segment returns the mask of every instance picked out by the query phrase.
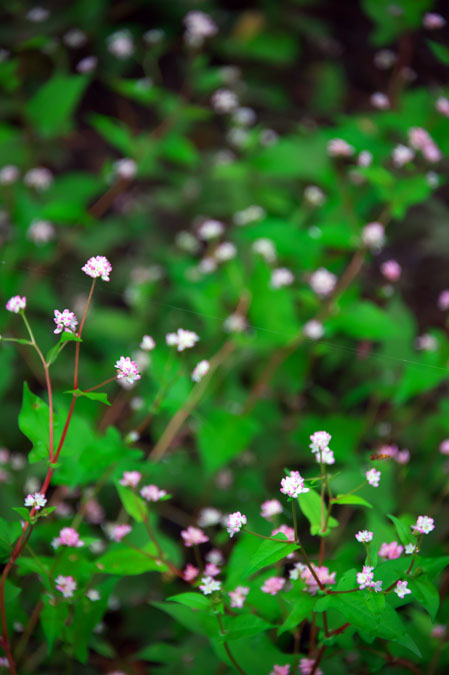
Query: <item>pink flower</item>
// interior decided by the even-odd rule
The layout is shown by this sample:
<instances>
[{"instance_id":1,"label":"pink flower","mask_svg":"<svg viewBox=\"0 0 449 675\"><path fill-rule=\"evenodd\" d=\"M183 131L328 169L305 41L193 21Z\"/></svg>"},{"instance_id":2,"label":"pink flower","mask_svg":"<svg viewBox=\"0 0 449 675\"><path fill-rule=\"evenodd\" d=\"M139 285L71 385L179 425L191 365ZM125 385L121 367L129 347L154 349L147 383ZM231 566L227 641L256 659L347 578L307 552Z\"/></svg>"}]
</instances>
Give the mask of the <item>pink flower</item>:
<instances>
[{"instance_id":1,"label":"pink flower","mask_svg":"<svg viewBox=\"0 0 449 675\"><path fill-rule=\"evenodd\" d=\"M199 10L192 10L187 13L184 18L183 21L186 27L185 39L188 45L200 47L206 38L214 36L217 33L218 29L217 25L209 15Z\"/></svg>"},{"instance_id":2,"label":"pink flower","mask_svg":"<svg viewBox=\"0 0 449 675\"><path fill-rule=\"evenodd\" d=\"M246 598L250 590L249 587L239 586L233 591L230 591L228 594L231 600L231 607L238 608L242 608L246 600Z\"/></svg>"},{"instance_id":3,"label":"pink flower","mask_svg":"<svg viewBox=\"0 0 449 675\"><path fill-rule=\"evenodd\" d=\"M223 554L217 549L211 549L206 555L205 557L208 562L212 562L216 564L217 565L222 565L224 561Z\"/></svg>"},{"instance_id":4,"label":"pink flower","mask_svg":"<svg viewBox=\"0 0 449 675\"><path fill-rule=\"evenodd\" d=\"M302 675L311 675L316 661L315 659L301 658L299 666L300 671ZM323 675L322 669L318 667L314 670L314 675Z\"/></svg>"},{"instance_id":5,"label":"pink flower","mask_svg":"<svg viewBox=\"0 0 449 675\"><path fill-rule=\"evenodd\" d=\"M25 310L26 306L26 296L21 297L18 295L10 298L6 304L7 311L14 313L18 313Z\"/></svg>"},{"instance_id":6,"label":"pink flower","mask_svg":"<svg viewBox=\"0 0 449 675\"><path fill-rule=\"evenodd\" d=\"M353 147L346 142L346 141L342 139L337 138L330 140L327 147L328 151L328 154L333 157L348 157L353 155L355 151Z\"/></svg>"},{"instance_id":7,"label":"pink flower","mask_svg":"<svg viewBox=\"0 0 449 675\"><path fill-rule=\"evenodd\" d=\"M194 566L192 564L188 563L185 568L183 572L183 579L188 582L192 582L199 574L200 570Z\"/></svg>"},{"instance_id":8,"label":"pink flower","mask_svg":"<svg viewBox=\"0 0 449 675\"><path fill-rule=\"evenodd\" d=\"M132 487L136 487L141 479L141 473L137 471L125 471L122 478L120 479L119 483L124 486Z\"/></svg>"},{"instance_id":9,"label":"pink flower","mask_svg":"<svg viewBox=\"0 0 449 675\"><path fill-rule=\"evenodd\" d=\"M373 540L373 532L367 530L363 530L358 532L355 535L356 540L361 543L367 543Z\"/></svg>"},{"instance_id":10,"label":"pink flower","mask_svg":"<svg viewBox=\"0 0 449 675\"><path fill-rule=\"evenodd\" d=\"M293 542L295 541L295 533L294 528L288 526L284 524L282 524L277 528L272 531L271 536L273 537L277 534L281 533L285 535L287 537L288 541Z\"/></svg>"},{"instance_id":11,"label":"pink flower","mask_svg":"<svg viewBox=\"0 0 449 675\"><path fill-rule=\"evenodd\" d=\"M272 499L264 502L261 506L261 516L268 520L274 516L282 513L282 506L280 502L276 499Z\"/></svg>"},{"instance_id":12,"label":"pink flower","mask_svg":"<svg viewBox=\"0 0 449 675\"><path fill-rule=\"evenodd\" d=\"M435 107L438 112L443 115L447 117L449 117L449 100L445 97L440 97L436 100L435 105Z\"/></svg>"},{"instance_id":13,"label":"pink flower","mask_svg":"<svg viewBox=\"0 0 449 675\"><path fill-rule=\"evenodd\" d=\"M185 530L181 531L181 535L184 541L184 545L187 547L190 547L194 545L198 545L209 541L209 537L207 537L201 529L191 526L190 526Z\"/></svg>"},{"instance_id":14,"label":"pink flower","mask_svg":"<svg viewBox=\"0 0 449 675\"><path fill-rule=\"evenodd\" d=\"M77 587L77 582L70 576L66 576L60 575L55 579L56 589L62 593L65 598L73 597L75 591Z\"/></svg>"},{"instance_id":15,"label":"pink flower","mask_svg":"<svg viewBox=\"0 0 449 675\"><path fill-rule=\"evenodd\" d=\"M429 12L424 14L423 21L423 25L426 29L433 30L441 28L446 25L446 20L438 13Z\"/></svg>"},{"instance_id":16,"label":"pink flower","mask_svg":"<svg viewBox=\"0 0 449 675\"><path fill-rule=\"evenodd\" d=\"M158 486L152 484L143 487L140 491L141 496L145 498L148 502L157 502L167 495L167 492L158 488Z\"/></svg>"},{"instance_id":17,"label":"pink flower","mask_svg":"<svg viewBox=\"0 0 449 675\"><path fill-rule=\"evenodd\" d=\"M288 664L286 665L275 665L274 664L273 669L270 673L270 675L289 675L290 673L290 665Z\"/></svg>"},{"instance_id":18,"label":"pink flower","mask_svg":"<svg viewBox=\"0 0 449 675\"><path fill-rule=\"evenodd\" d=\"M227 526L227 530L231 538L234 534L238 533L243 526L247 524L247 520L246 515L242 514L238 511L228 515L228 519Z\"/></svg>"},{"instance_id":19,"label":"pink flower","mask_svg":"<svg viewBox=\"0 0 449 675\"><path fill-rule=\"evenodd\" d=\"M131 384L141 378L137 364L128 357L121 356L114 366L117 370L117 379L123 379L126 383Z\"/></svg>"},{"instance_id":20,"label":"pink flower","mask_svg":"<svg viewBox=\"0 0 449 675\"><path fill-rule=\"evenodd\" d=\"M199 573L199 569L194 566L190 564L187 564L183 572L183 579L189 582L192 581L197 577Z\"/></svg>"},{"instance_id":21,"label":"pink flower","mask_svg":"<svg viewBox=\"0 0 449 675\"><path fill-rule=\"evenodd\" d=\"M309 492L309 488L304 487L304 480L298 471L292 471L289 476L285 477L281 480L281 486L280 491L290 497L295 498L300 494Z\"/></svg>"},{"instance_id":22,"label":"pink flower","mask_svg":"<svg viewBox=\"0 0 449 675\"><path fill-rule=\"evenodd\" d=\"M307 590L311 595L315 595L319 589L319 586L315 577L307 566L302 563L296 563L293 569L291 570L289 575L291 580L296 580L300 578L307 584ZM328 568L325 566L317 566L312 563L311 565L317 577L322 585L331 585L336 583L336 573L334 572L330 573Z\"/></svg>"},{"instance_id":23,"label":"pink flower","mask_svg":"<svg viewBox=\"0 0 449 675\"><path fill-rule=\"evenodd\" d=\"M439 448L440 453L444 455L449 455L449 438L444 440L443 440L440 445Z\"/></svg>"},{"instance_id":24,"label":"pink flower","mask_svg":"<svg viewBox=\"0 0 449 675\"><path fill-rule=\"evenodd\" d=\"M370 485L377 488L379 485L381 476L381 472L377 470L374 467L366 472L366 478L369 484Z\"/></svg>"},{"instance_id":25,"label":"pink flower","mask_svg":"<svg viewBox=\"0 0 449 675\"><path fill-rule=\"evenodd\" d=\"M214 577L221 573L221 571L219 567L214 563L208 563L205 567L205 575L212 577Z\"/></svg>"},{"instance_id":26,"label":"pink flower","mask_svg":"<svg viewBox=\"0 0 449 675\"><path fill-rule=\"evenodd\" d=\"M428 516L419 516L415 525L412 526L412 530L414 533L429 534L435 527L434 523L434 519Z\"/></svg>"},{"instance_id":27,"label":"pink flower","mask_svg":"<svg viewBox=\"0 0 449 675\"><path fill-rule=\"evenodd\" d=\"M328 432L322 431L318 431L313 433L310 437L311 442L310 447L313 453L317 453L321 450L326 450L332 437Z\"/></svg>"},{"instance_id":28,"label":"pink flower","mask_svg":"<svg viewBox=\"0 0 449 675\"><path fill-rule=\"evenodd\" d=\"M27 495L25 499L25 506L34 508L39 511L41 507L44 507L47 501L44 494L37 492L36 493Z\"/></svg>"},{"instance_id":29,"label":"pink flower","mask_svg":"<svg viewBox=\"0 0 449 675\"><path fill-rule=\"evenodd\" d=\"M93 278L101 277L102 280L109 282L110 280L109 276L112 270L112 266L106 257L102 256L98 256L94 257L91 257L81 269L87 275Z\"/></svg>"},{"instance_id":30,"label":"pink flower","mask_svg":"<svg viewBox=\"0 0 449 675\"><path fill-rule=\"evenodd\" d=\"M445 626L441 624L438 624L433 627L431 632L431 636L438 639L444 637L446 632L446 626Z\"/></svg>"},{"instance_id":31,"label":"pink flower","mask_svg":"<svg viewBox=\"0 0 449 675\"><path fill-rule=\"evenodd\" d=\"M398 262L394 260L389 260L384 262L383 262L380 269L382 274L388 281L395 282L399 279L401 275L402 269Z\"/></svg>"},{"instance_id":32,"label":"pink flower","mask_svg":"<svg viewBox=\"0 0 449 675\"><path fill-rule=\"evenodd\" d=\"M394 591L398 596L399 598L403 599L406 595L411 594L411 590L409 589L408 588L408 582L406 581L399 580L395 588L394 587Z\"/></svg>"},{"instance_id":33,"label":"pink flower","mask_svg":"<svg viewBox=\"0 0 449 675\"><path fill-rule=\"evenodd\" d=\"M272 576L266 580L261 588L262 592L269 594L273 596L283 589L286 580L281 577Z\"/></svg>"},{"instance_id":34,"label":"pink flower","mask_svg":"<svg viewBox=\"0 0 449 675\"><path fill-rule=\"evenodd\" d=\"M398 452L395 458L395 460L398 464L402 464L403 465L408 463L410 459L410 453L408 449L403 449Z\"/></svg>"},{"instance_id":35,"label":"pink flower","mask_svg":"<svg viewBox=\"0 0 449 675\"><path fill-rule=\"evenodd\" d=\"M397 542L393 541L389 543L383 542L380 549L378 553L380 557L391 560L399 558L404 551L404 547Z\"/></svg>"},{"instance_id":36,"label":"pink flower","mask_svg":"<svg viewBox=\"0 0 449 675\"><path fill-rule=\"evenodd\" d=\"M127 535L131 532L132 529L130 525L124 524L120 524L118 525L117 525L113 528L110 536L114 541L119 542Z\"/></svg>"},{"instance_id":37,"label":"pink flower","mask_svg":"<svg viewBox=\"0 0 449 675\"><path fill-rule=\"evenodd\" d=\"M447 290L443 290L440 294L438 300L438 307L443 311L449 309L449 289Z\"/></svg>"},{"instance_id":38,"label":"pink flower","mask_svg":"<svg viewBox=\"0 0 449 675\"><path fill-rule=\"evenodd\" d=\"M212 593L221 589L221 582L209 576L206 576L201 579L201 583L199 587L205 596L206 595L212 594Z\"/></svg>"},{"instance_id":39,"label":"pink flower","mask_svg":"<svg viewBox=\"0 0 449 675\"><path fill-rule=\"evenodd\" d=\"M362 590L371 586L373 581L374 576L373 571L374 568L370 566L363 566L362 572L357 573L356 577L360 590Z\"/></svg>"},{"instance_id":40,"label":"pink flower","mask_svg":"<svg viewBox=\"0 0 449 675\"><path fill-rule=\"evenodd\" d=\"M69 547L80 547L84 546L84 542L79 539L79 535L77 531L70 527L66 527L60 530L59 536L52 541L52 545L55 549L63 545Z\"/></svg>"},{"instance_id":41,"label":"pink flower","mask_svg":"<svg viewBox=\"0 0 449 675\"><path fill-rule=\"evenodd\" d=\"M54 309L54 322L57 326L55 330L54 329L54 334L58 334L64 331L69 332L75 332L76 326L78 325L78 321L74 313L65 308L62 313L61 311Z\"/></svg>"}]
</instances>

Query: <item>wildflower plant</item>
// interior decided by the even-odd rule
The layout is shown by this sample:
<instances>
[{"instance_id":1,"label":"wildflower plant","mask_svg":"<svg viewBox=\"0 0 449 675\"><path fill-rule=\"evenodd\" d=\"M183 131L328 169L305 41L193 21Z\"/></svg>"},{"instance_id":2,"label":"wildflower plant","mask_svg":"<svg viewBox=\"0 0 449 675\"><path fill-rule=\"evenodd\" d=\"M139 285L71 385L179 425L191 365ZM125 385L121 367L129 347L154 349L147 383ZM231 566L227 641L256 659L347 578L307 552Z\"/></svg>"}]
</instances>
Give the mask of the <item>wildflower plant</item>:
<instances>
[{"instance_id":1,"label":"wildflower plant","mask_svg":"<svg viewBox=\"0 0 449 675\"><path fill-rule=\"evenodd\" d=\"M448 50L443 40L446 20L432 3L362 1L356 19L367 33L348 69L348 51L331 16L314 10L315 2L256 4L250 13L213 2L200 9L189 1L169 9L151 2L152 21L130 4L123 18L113 3L75 3L72 12L33 7L11 18L16 43L5 34L0 53L0 86L6 95L7 120L0 125L0 263L2 299L0 349L0 479L2 498L0 525L0 668L13 673L105 672L234 673L239 675L361 673L392 669L435 673L449 670L445 643L449 619L447 542L449 303L444 186L449 143ZM369 90L359 92L350 75L366 59L373 73ZM436 65L430 86L426 86L428 63ZM299 73L298 92L291 87L291 72Z\"/></svg>"}]
</instances>

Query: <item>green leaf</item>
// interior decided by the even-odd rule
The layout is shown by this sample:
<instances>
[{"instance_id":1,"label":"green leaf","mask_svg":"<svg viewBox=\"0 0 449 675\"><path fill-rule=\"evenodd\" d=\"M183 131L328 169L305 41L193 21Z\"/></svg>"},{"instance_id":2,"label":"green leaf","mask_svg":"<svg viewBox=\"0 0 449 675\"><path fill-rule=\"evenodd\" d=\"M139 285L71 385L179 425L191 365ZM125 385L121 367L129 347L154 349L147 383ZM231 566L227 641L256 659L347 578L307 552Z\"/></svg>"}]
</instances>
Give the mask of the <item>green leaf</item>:
<instances>
[{"instance_id":1,"label":"green leaf","mask_svg":"<svg viewBox=\"0 0 449 675\"><path fill-rule=\"evenodd\" d=\"M245 638L261 633L273 627L274 626L256 615L250 614L244 614L236 617L230 617L226 616L224 620L225 635L221 636L222 641L228 642L234 640Z\"/></svg>"},{"instance_id":2,"label":"green leaf","mask_svg":"<svg viewBox=\"0 0 449 675\"><path fill-rule=\"evenodd\" d=\"M72 395L79 397L83 397L87 398L91 400L98 401L107 405L111 405L107 398L107 394L103 392L86 392L79 389L74 390L70 390L63 392Z\"/></svg>"},{"instance_id":3,"label":"green leaf","mask_svg":"<svg viewBox=\"0 0 449 675\"><path fill-rule=\"evenodd\" d=\"M310 523L312 535L327 536L329 535L331 529L338 526L338 522L334 517L329 517L327 530L324 533L321 529L321 499L319 494L311 488L308 493L301 494L298 498L298 503L301 510L309 521Z\"/></svg>"},{"instance_id":4,"label":"green leaf","mask_svg":"<svg viewBox=\"0 0 449 675\"><path fill-rule=\"evenodd\" d=\"M401 542L404 546L410 543L414 540L409 526L405 525L401 520L394 516L388 513L388 518L392 521L396 528L399 537Z\"/></svg>"},{"instance_id":5,"label":"green leaf","mask_svg":"<svg viewBox=\"0 0 449 675\"><path fill-rule=\"evenodd\" d=\"M434 621L438 611L440 602L439 594L436 588L432 583L427 576L421 576L416 578L410 578L408 586L412 592L412 596L407 596L411 598L411 597L422 605L430 615L432 621Z\"/></svg>"},{"instance_id":6,"label":"green leaf","mask_svg":"<svg viewBox=\"0 0 449 675\"><path fill-rule=\"evenodd\" d=\"M357 301L346 305L341 310L340 314L329 320L329 324L335 329L343 332L347 335L356 339L377 340L386 340L401 337L401 328L394 319L384 310L373 303L366 301Z\"/></svg>"},{"instance_id":7,"label":"green leaf","mask_svg":"<svg viewBox=\"0 0 449 675\"><path fill-rule=\"evenodd\" d=\"M41 625L47 642L48 654L52 653L54 644L57 638L62 636L65 623L69 613L69 608L67 603L61 602L54 604L54 600L45 595L44 594L43 599L44 606L41 613Z\"/></svg>"},{"instance_id":8,"label":"green leaf","mask_svg":"<svg viewBox=\"0 0 449 675\"><path fill-rule=\"evenodd\" d=\"M68 331L64 331L61 336L59 340L47 353L45 359L48 365L50 365L55 362L59 355L62 350L64 344L71 341L82 342L82 339L73 333Z\"/></svg>"},{"instance_id":9,"label":"green leaf","mask_svg":"<svg viewBox=\"0 0 449 675\"><path fill-rule=\"evenodd\" d=\"M269 540L262 541L259 547L255 553L251 558L247 569L243 576L244 579L257 571L263 568L274 564L278 561L284 558L290 553L300 548L298 545L291 543L285 543L288 541L285 535L279 534L274 537L279 540L279 543Z\"/></svg>"},{"instance_id":10,"label":"green leaf","mask_svg":"<svg viewBox=\"0 0 449 675\"><path fill-rule=\"evenodd\" d=\"M83 75L66 75L56 74L42 86L30 101L25 106L26 115L33 124L34 129L38 131L41 135L48 138L60 135L70 130L72 117L90 79Z\"/></svg>"},{"instance_id":11,"label":"green leaf","mask_svg":"<svg viewBox=\"0 0 449 675\"><path fill-rule=\"evenodd\" d=\"M427 43L433 53L437 58L441 62L446 65L449 65L449 48L445 45L435 42L431 40L427 40Z\"/></svg>"},{"instance_id":12,"label":"green leaf","mask_svg":"<svg viewBox=\"0 0 449 675\"><path fill-rule=\"evenodd\" d=\"M120 483L116 482L116 487L122 504L126 511L132 518L138 522L143 522L147 509L146 504L142 498L137 495L128 487L120 485Z\"/></svg>"},{"instance_id":13,"label":"green leaf","mask_svg":"<svg viewBox=\"0 0 449 675\"><path fill-rule=\"evenodd\" d=\"M291 610L278 630L278 635L280 635L284 632L293 630L305 619L312 616L312 614L317 598L303 591L299 599L294 600Z\"/></svg>"},{"instance_id":14,"label":"green leaf","mask_svg":"<svg viewBox=\"0 0 449 675\"><path fill-rule=\"evenodd\" d=\"M254 419L243 417L218 409L214 409L209 412L202 422L197 433L198 448L207 473L212 475L240 453L245 450L259 429L259 424Z\"/></svg>"},{"instance_id":15,"label":"green leaf","mask_svg":"<svg viewBox=\"0 0 449 675\"><path fill-rule=\"evenodd\" d=\"M19 514L20 518L26 522L31 522L30 511L28 508L24 507L12 507L12 510Z\"/></svg>"},{"instance_id":16,"label":"green leaf","mask_svg":"<svg viewBox=\"0 0 449 675\"><path fill-rule=\"evenodd\" d=\"M0 518L0 561L3 561L9 558L11 552L14 544L22 532L22 527L20 523L16 521L12 522L9 522L2 518Z\"/></svg>"},{"instance_id":17,"label":"green leaf","mask_svg":"<svg viewBox=\"0 0 449 675\"><path fill-rule=\"evenodd\" d=\"M144 648L137 653L136 658L153 662L166 664L175 663L179 663L179 656L180 658L179 647L175 646L176 645L160 642L156 642Z\"/></svg>"},{"instance_id":18,"label":"green leaf","mask_svg":"<svg viewBox=\"0 0 449 675\"><path fill-rule=\"evenodd\" d=\"M133 550L123 545L107 552L96 563L99 571L105 574L112 574L121 576L138 575L147 572L153 571L164 572L168 570L164 563L159 564L154 560L146 556L145 552L155 555L156 553L153 545L148 545L140 551Z\"/></svg>"},{"instance_id":19,"label":"green leaf","mask_svg":"<svg viewBox=\"0 0 449 675\"><path fill-rule=\"evenodd\" d=\"M356 505L365 506L372 509L372 504L371 504L360 496L352 494L343 494L339 495L331 501L337 504Z\"/></svg>"},{"instance_id":20,"label":"green leaf","mask_svg":"<svg viewBox=\"0 0 449 675\"><path fill-rule=\"evenodd\" d=\"M193 609L204 610L210 609L210 600L206 597L198 592L199 593L190 592L186 592L169 597L167 600L168 601L176 602L180 604L185 605Z\"/></svg>"},{"instance_id":21,"label":"green leaf","mask_svg":"<svg viewBox=\"0 0 449 675\"><path fill-rule=\"evenodd\" d=\"M152 602L153 606L170 615L176 622L182 625L190 631L210 637L218 637L219 633L219 626L216 617L211 616L210 613L199 610L193 610L189 607L179 604L164 602Z\"/></svg>"},{"instance_id":22,"label":"green leaf","mask_svg":"<svg viewBox=\"0 0 449 675\"><path fill-rule=\"evenodd\" d=\"M126 156L133 156L136 144L135 140L132 136L127 126L122 122L113 118L98 114L93 114L89 116L90 123L100 134L104 138L112 145Z\"/></svg>"},{"instance_id":23,"label":"green leaf","mask_svg":"<svg viewBox=\"0 0 449 675\"><path fill-rule=\"evenodd\" d=\"M33 446L29 456L30 463L34 463L49 457L49 409L47 404L31 392L26 382L24 382L22 405L18 420L18 424L21 431L31 442Z\"/></svg>"}]
</instances>

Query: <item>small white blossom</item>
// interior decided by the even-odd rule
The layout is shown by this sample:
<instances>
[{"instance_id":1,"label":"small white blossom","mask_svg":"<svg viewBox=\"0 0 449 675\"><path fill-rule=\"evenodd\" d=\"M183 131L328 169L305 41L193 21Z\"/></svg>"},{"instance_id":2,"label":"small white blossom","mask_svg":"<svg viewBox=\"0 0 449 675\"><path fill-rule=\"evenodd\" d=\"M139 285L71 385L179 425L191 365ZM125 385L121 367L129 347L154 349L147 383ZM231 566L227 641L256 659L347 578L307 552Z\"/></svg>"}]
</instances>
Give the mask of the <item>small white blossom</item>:
<instances>
[{"instance_id":1,"label":"small white blossom","mask_svg":"<svg viewBox=\"0 0 449 675\"><path fill-rule=\"evenodd\" d=\"M46 244L54 238L55 234L55 229L52 223L48 221L44 220L34 220L28 229L27 234L28 238L32 241L37 245Z\"/></svg>"},{"instance_id":2,"label":"small white blossom","mask_svg":"<svg viewBox=\"0 0 449 675\"><path fill-rule=\"evenodd\" d=\"M317 295L321 297L325 297L331 294L335 287L337 282L337 277L326 269L324 268L320 268L311 275L309 282L312 289Z\"/></svg>"},{"instance_id":3,"label":"small white blossom","mask_svg":"<svg viewBox=\"0 0 449 675\"><path fill-rule=\"evenodd\" d=\"M192 331L186 330L179 328L176 333L170 333L166 335L166 341L169 346L177 346L177 351L180 352L188 348L193 348L199 340L199 336Z\"/></svg>"},{"instance_id":4,"label":"small white blossom","mask_svg":"<svg viewBox=\"0 0 449 675\"><path fill-rule=\"evenodd\" d=\"M128 180L134 178L137 172L137 166L136 162L132 159L128 158L123 158L116 161L113 165L114 172L121 178Z\"/></svg>"},{"instance_id":5,"label":"small white blossom","mask_svg":"<svg viewBox=\"0 0 449 675\"><path fill-rule=\"evenodd\" d=\"M310 320L304 325L303 330L304 335L309 339L314 340L318 340L322 338L324 334L324 327L322 323L316 320Z\"/></svg>"},{"instance_id":6,"label":"small white blossom","mask_svg":"<svg viewBox=\"0 0 449 675\"><path fill-rule=\"evenodd\" d=\"M130 57L134 52L134 44L131 36L129 32L125 30L121 31L118 31L109 36L107 42L109 52L119 59L125 59Z\"/></svg>"},{"instance_id":7,"label":"small white blossom","mask_svg":"<svg viewBox=\"0 0 449 675\"><path fill-rule=\"evenodd\" d=\"M229 242L224 242L219 244L216 248L214 252L214 258L219 261L222 262L228 261L236 257L237 253L237 248L233 243Z\"/></svg>"},{"instance_id":8,"label":"small white blossom","mask_svg":"<svg viewBox=\"0 0 449 675\"><path fill-rule=\"evenodd\" d=\"M229 89L222 89L215 91L211 98L211 102L214 109L217 113L223 114L233 112L237 108L239 103L237 95Z\"/></svg>"},{"instance_id":9,"label":"small white blossom","mask_svg":"<svg viewBox=\"0 0 449 675\"><path fill-rule=\"evenodd\" d=\"M206 375L210 368L210 363L206 360L202 360L197 364L192 373L191 378L195 382L200 382L202 378Z\"/></svg>"},{"instance_id":10,"label":"small white blossom","mask_svg":"<svg viewBox=\"0 0 449 675\"><path fill-rule=\"evenodd\" d=\"M18 180L19 176L19 170L17 166L13 165L4 165L0 170L0 185L9 185L14 183Z\"/></svg>"},{"instance_id":11,"label":"small white blossom","mask_svg":"<svg viewBox=\"0 0 449 675\"><path fill-rule=\"evenodd\" d=\"M252 245L252 250L256 253L260 255L265 259L267 263L273 263L276 261L277 257L275 246L272 240L267 238L260 238L255 241Z\"/></svg>"},{"instance_id":12,"label":"small white blossom","mask_svg":"<svg viewBox=\"0 0 449 675\"><path fill-rule=\"evenodd\" d=\"M212 219L208 219L203 222L198 229L198 235L201 240L208 241L212 239L217 238L223 234L224 230L224 226L222 222Z\"/></svg>"},{"instance_id":13,"label":"small white blossom","mask_svg":"<svg viewBox=\"0 0 449 675\"><path fill-rule=\"evenodd\" d=\"M156 343L152 337L148 335L144 335L141 342L139 346L142 350L147 352L152 350L156 347Z\"/></svg>"},{"instance_id":14,"label":"small white blossom","mask_svg":"<svg viewBox=\"0 0 449 675\"><path fill-rule=\"evenodd\" d=\"M380 250L385 243L385 232L384 228L382 224L378 222L373 222L368 224L363 228L362 235L362 240L364 245L368 248L374 250Z\"/></svg>"},{"instance_id":15,"label":"small white blossom","mask_svg":"<svg viewBox=\"0 0 449 675\"><path fill-rule=\"evenodd\" d=\"M210 576L205 576L201 579L201 583L199 586L200 590L202 591L204 595L209 595L221 589L221 582L217 580Z\"/></svg>"},{"instance_id":16,"label":"small white blossom","mask_svg":"<svg viewBox=\"0 0 449 675\"><path fill-rule=\"evenodd\" d=\"M310 204L314 206L321 206L325 202L326 198L325 194L319 187L314 185L310 185L305 188L304 193L304 197L306 201Z\"/></svg>"},{"instance_id":17,"label":"small white blossom","mask_svg":"<svg viewBox=\"0 0 449 675\"><path fill-rule=\"evenodd\" d=\"M377 470L374 467L366 472L366 478L369 484L370 485L377 488L379 485L381 476L381 472Z\"/></svg>"},{"instance_id":18,"label":"small white blossom","mask_svg":"<svg viewBox=\"0 0 449 675\"><path fill-rule=\"evenodd\" d=\"M274 289L278 289L293 284L294 280L294 275L289 269L282 267L283 268L278 268L272 271L270 282L270 286Z\"/></svg>"}]
</instances>

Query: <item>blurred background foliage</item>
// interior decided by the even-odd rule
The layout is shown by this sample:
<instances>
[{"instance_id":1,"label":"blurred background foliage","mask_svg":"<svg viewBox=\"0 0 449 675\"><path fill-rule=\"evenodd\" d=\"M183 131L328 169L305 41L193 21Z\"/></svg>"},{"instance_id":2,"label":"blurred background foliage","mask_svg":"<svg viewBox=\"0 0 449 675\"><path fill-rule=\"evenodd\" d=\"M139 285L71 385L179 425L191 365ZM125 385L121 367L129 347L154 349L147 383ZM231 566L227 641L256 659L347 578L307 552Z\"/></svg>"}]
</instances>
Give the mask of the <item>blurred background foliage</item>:
<instances>
[{"instance_id":1,"label":"blurred background foliage","mask_svg":"<svg viewBox=\"0 0 449 675\"><path fill-rule=\"evenodd\" d=\"M80 269L90 255L106 255L114 266L110 284L98 283L86 325L80 371L81 387L88 388L111 376L113 364L121 354L136 354L143 334L152 334L156 343L139 384L130 390L108 385L110 408L80 399L56 477L53 503L66 505L68 522L86 488L92 488L109 466L115 479L126 469L139 468L194 388L189 375L198 361L219 355L220 362L203 395L159 462L144 464L149 478L175 495L172 502L161 504L159 530L174 539L203 509L211 504L225 512L239 508L263 529L259 503L276 493L285 466L314 475L306 440L317 428L331 432L339 473L335 480L336 491L347 491L360 482L370 455L386 443L410 450L409 464L383 463L381 488L361 491L376 505L363 522L350 508L341 510L352 529L367 525L381 542L396 536L385 514L434 514L439 529L430 542L436 554L447 553L447 498L449 465L437 448L449 434L447 311L438 306L438 295L448 286L449 237L446 177L449 120L435 109L435 99L448 93L448 27L432 32L421 27L424 11L444 11L446 4L423 0L286 0L222 1L82 0L40 7L13 0L0 9L0 167L17 166L18 179L0 184L0 266L2 299L18 294L27 295L30 321L44 352L54 344L52 310L68 307L80 314L90 285ZM199 629L195 637L147 602L165 597L152 574L122 579L106 591L115 592L102 629L90 643L90 665L76 665L73 672L92 673L125 666L128 656L148 647L129 673L145 673L150 660L158 672L214 672L220 663ZM0 350L0 443L13 453L14 462L2 475L2 515L13 522L10 507L20 503L32 476L44 476L45 464L23 464L30 446L16 425L25 379L33 392L45 398L44 376L33 353L4 344ZM324 304L308 285L309 276L322 265L341 278L359 244L362 228L388 213L387 245L378 253L365 252L360 272L329 310L322 340L305 339L278 367L258 397L250 393L267 363L293 341ZM435 166L420 158L398 170L390 156L412 127L426 128L444 156ZM198 227L209 217L225 223L224 240L235 243L237 256L214 264L214 244L197 239ZM186 45L184 16L194 8L209 13L218 26L218 33L198 46ZM70 344L52 369L59 417L68 408L73 352ZM436 645L430 639L431 621L420 609L410 613L413 636L428 662ZM180 327L198 332L199 344L176 358L165 344L165 334ZM360 166L355 158L335 160L326 149L335 136L372 155L371 166ZM98 497L109 521L116 518L121 505L112 483L102 487ZM221 115L212 99L218 89L232 90L239 100L237 111ZM25 672L59 672L64 654L55 653L44 670L37 650ZM352 541L341 547L332 567L342 572L353 564L356 548ZM274 267L290 268L296 278L290 287L273 288L269 281ZM49 520L35 531L36 549L59 531L62 522ZM392 257L403 267L399 282L387 283L379 268ZM22 337L22 328L14 315L0 314L0 333ZM29 592L15 618L23 622L40 592L27 580ZM260 239L272 240L276 261L257 255L251 246ZM367 672L361 663L349 672L340 655L329 662L325 673ZM29 171L40 166L50 171L48 187L32 186ZM370 97L383 91L390 99L389 109L377 110ZM136 162L135 176L115 163L124 157ZM183 564L182 546L172 544L173 561ZM125 55L117 47L117 30L131 48ZM271 645L259 643L257 649L272 663ZM323 199L307 197L309 186L319 186ZM429 335L431 348L419 349L418 336ZM231 315L243 322L243 330L230 330ZM444 625L449 617L447 600L437 620ZM131 442L127 433L143 427L138 442ZM98 536L99 528L90 523L84 536ZM227 537L217 531L216 542L227 549ZM47 236L34 226L48 220ZM166 638L176 638L172 645L156 649ZM136 526L136 542L145 536Z\"/></svg>"}]
</instances>

